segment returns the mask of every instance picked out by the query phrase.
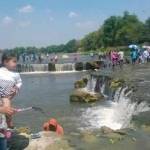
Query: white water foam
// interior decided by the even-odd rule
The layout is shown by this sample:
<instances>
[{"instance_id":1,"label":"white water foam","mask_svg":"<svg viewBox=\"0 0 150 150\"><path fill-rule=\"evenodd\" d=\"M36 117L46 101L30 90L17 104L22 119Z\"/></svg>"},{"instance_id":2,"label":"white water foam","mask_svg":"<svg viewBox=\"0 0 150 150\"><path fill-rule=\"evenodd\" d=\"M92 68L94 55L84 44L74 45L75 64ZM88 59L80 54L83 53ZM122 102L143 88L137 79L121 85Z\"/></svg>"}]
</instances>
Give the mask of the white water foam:
<instances>
[{"instance_id":1,"label":"white water foam","mask_svg":"<svg viewBox=\"0 0 150 150\"><path fill-rule=\"evenodd\" d=\"M126 88L122 89L122 91L120 87L120 89L118 89L114 97L114 101L107 101L107 104L104 106L101 105L99 106L88 108L84 110L81 119L82 121L85 126L86 129L92 129L99 128L103 126L106 126L115 130L118 129L125 128L129 126L133 115L138 114L138 113L150 110L150 109L146 103L144 102L138 104L135 102L131 102L130 98L127 97L125 93Z\"/></svg>"},{"instance_id":2,"label":"white water foam","mask_svg":"<svg viewBox=\"0 0 150 150\"><path fill-rule=\"evenodd\" d=\"M83 89L83 90L88 92L92 94L95 94L95 90L96 80L95 78L91 78L91 80L89 80L86 87L84 88Z\"/></svg>"}]
</instances>

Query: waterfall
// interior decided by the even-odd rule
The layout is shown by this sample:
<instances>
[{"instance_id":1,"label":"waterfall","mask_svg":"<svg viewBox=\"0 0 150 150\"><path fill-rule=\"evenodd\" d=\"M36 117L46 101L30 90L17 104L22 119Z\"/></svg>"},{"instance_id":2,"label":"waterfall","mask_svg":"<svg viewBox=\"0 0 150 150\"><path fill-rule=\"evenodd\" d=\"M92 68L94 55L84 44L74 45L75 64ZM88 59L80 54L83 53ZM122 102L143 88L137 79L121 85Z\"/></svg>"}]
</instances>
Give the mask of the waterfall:
<instances>
[{"instance_id":1,"label":"waterfall","mask_svg":"<svg viewBox=\"0 0 150 150\"><path fill-rule=\"evenodd\" d=\"M119 88L116 92L113 100L105 101L107 102L103 105L98 106L94 107L87 108L83 110L81 119L84 125L84 128L92 129L99 128L103 126L106 126L111 128L115 130L118 129L125 128L130 126L130 122L132 118L133 115L136 115L140 113L141 112L149 111L150 109L150 108L146 102L143 102L139 104L131 101L130 97L129 97L125 95L129 95L126 92L127 88ZM129 93L132 91L128 92Z\"/></svg>"},{"instance_id":2,"label":"waterfall","mask_svg":"<svg viewBox=\"0 0 150 150\"><path fill-rule=\"evenodd\" d=\"M89 79L88 80L87 86L83 89L86 91L90 93L95 93L96 79L97 78L92 77Z\"/></svg>"},{"instance_id":3,"label":"waterfall","mask_svg":"<svg viewBox=\"0 0 150 150\"><path fill-rule=\"evenodd\" d=\"M90 93L100 92L103 96L104 94L104 97L107 97L107 95L105 95L105 88L106 86L105 81L105 77L99 78L97 79L93 77L91 77L88 81L87 86L83 89L89 92Z\"/></svg>"},{"instance_id":4,"label":"waterfall","mask_svg":"<svg viewBox=\"0 0 150 150\"><path fill-rule=\"evenodd\" d=\"M71 63L67 63L65 64L55 64L56 72L70 71L75 71L75 64Z\"/></svg>"},{"instance_id":5,"label":"waterfall","mask_svg":"<svg viewBox=\"0 0 150 150\"><path fill-rule=\"evenodd\" d=\"M20 72L44 72L48 71L48 64L21 64L23 65L19 64L17 66L17 71Z\"/></svg>"}]
</instances>

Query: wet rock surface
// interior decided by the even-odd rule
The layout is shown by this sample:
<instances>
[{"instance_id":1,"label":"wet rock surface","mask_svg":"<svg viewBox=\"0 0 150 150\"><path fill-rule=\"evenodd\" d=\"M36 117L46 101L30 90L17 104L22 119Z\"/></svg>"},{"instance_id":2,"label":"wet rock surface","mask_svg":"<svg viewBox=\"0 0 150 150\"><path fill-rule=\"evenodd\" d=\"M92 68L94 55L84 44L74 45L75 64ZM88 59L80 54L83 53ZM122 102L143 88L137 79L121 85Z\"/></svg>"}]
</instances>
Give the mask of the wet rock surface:
<instances>
[{"instance_id":1,"label":"wet rock surface","mask_svg":"<svg viewBox=\"0 0 150 150\"><path fill-rule=\"evenodd\" d=\"M102 95L98 93L90 93L82 89L77 89L75 90L74 90L72 94L70 96L70 102L76 102L89 103L98 101L103 99L104 98L103 95Z\"/></svg>"}]
</instances>

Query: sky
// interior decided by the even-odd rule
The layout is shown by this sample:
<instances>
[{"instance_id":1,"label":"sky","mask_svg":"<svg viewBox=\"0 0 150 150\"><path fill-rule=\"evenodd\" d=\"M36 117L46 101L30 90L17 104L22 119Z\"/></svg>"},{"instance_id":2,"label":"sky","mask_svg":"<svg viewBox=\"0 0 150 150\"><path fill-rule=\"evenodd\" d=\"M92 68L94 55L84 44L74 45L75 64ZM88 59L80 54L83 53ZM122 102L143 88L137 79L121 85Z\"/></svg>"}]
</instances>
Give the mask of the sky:
<instances>
[{"instance_id":1,"label":"sky","mask_svg":"<svg viewBox=\"0 0 150 150\"><path fill-rule=\"evenodd\" d=\"M137 15L144 22L150 15L150 0L0 0L0 49L7 48L13 48L17 46L28 46L45 47L49 45L65 43L72 39L80 39L90 32L98 29L103 23L105 19L112 15L122 15L124 11L128 11Z\"/></svg>"}]
</instances>

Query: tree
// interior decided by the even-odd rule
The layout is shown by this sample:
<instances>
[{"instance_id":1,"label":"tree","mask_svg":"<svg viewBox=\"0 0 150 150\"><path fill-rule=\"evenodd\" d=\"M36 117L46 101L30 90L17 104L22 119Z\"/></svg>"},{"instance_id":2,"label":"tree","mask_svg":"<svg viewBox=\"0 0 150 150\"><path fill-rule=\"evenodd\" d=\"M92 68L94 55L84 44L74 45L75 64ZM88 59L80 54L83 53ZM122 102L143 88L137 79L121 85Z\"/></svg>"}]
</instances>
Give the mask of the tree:
<instances>
[{"instance_id":1,"label":"tree","mask_svg":"<svg viewBox=\"0 0 150 150\"><path fill-rule=\"evenodd\" d=\"M78 44L77 40L73 39L74 40L70 40L64 47L64 51L69 53L76 52L78 48Z\"/></svg>"}]
</instances>

